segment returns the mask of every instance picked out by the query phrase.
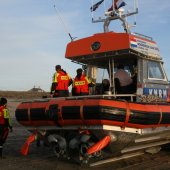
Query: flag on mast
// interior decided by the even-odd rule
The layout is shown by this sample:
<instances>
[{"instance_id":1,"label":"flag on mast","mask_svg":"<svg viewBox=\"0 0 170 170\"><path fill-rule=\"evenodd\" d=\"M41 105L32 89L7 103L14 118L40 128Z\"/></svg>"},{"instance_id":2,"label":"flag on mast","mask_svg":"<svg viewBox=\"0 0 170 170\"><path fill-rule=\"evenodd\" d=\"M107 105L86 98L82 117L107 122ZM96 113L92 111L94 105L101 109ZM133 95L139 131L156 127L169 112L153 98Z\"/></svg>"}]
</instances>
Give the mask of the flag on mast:
<instances>
[{"instance_id":1,"label":"flag on mast","mask_svg":"<svg viewBox=\"0 0 170 170\"><path fill-rule=\"evenodd\" d=\"M126 3L122 0L114 0L114 6L115 10L117 10L122 7L126 5Z\"/></svg>"},{"instance_id":2,"label":"flag on mast","mask_svg":"<svg viewBox=\"0 0 170 170\"><path fill-rule=\"evenodd\" d=\"M92 13L93 10L94 11L102 4L104 0L101 0L95 4L93 6L92 5L90 9Z\"/></svg>"},{"instance_id":3,"label":"flag on mast","mask_svg":"<svg viewBox=\"0 0 170 170\"><path fill-rule=\"evenodd\" d=\"M112 9L117 10L122 7L126 5L126 3L122 0L113 0L113 2L112 6L106 11L110 12L108 11L112 11L114 10Z\"/></svg>"}]
</instances>

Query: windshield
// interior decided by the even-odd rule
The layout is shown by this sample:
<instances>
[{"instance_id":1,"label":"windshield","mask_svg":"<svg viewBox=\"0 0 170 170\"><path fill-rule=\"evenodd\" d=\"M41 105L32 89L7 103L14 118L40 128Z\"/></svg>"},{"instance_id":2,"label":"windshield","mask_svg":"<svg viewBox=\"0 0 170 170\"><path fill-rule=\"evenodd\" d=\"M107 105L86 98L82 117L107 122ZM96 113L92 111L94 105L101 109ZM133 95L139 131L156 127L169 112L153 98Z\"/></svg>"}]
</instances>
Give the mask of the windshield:
<instances>
[{"instance_id":1,"label":"windshield","mask_svg":"<svg viewBox=\"0 0 170 170\"><path fill-rule=\"evenodd\" d=\"M152 61L148 61L148 78L155 79L165 79L165 76L162 68L161 63L156 62Z\"/></svg>"}]
</instances>

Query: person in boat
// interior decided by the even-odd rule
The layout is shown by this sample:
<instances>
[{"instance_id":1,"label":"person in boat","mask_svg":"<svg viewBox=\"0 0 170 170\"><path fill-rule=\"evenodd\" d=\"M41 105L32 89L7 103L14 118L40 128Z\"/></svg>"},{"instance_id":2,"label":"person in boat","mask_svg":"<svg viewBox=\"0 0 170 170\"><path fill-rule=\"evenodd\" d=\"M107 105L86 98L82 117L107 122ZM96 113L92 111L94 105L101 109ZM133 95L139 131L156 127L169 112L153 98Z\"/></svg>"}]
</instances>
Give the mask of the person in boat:
<instances>
[{"instance_id":1,"label":"person in boat","mask_svg":"<svg viewBox=\"0 0 170 170\"><path fill-rule=\"evenodd\" d=\"M137 86L137 76L138 74L137 67L134 66L132 76L131 77L133 81L133 87L135 93Z\"/></svg>"},{"instance_id":2,"label":"person in boat","mask_svg":"<svg viewBox=\"0 0 170 170\"><path fill-rule=\"evenodd\" d=\"M51 87L51 95L53 95L53 97L67 97L69 96L69 92L68 87L72 84L72 80L68 73L62 69L60 65L56 65L55 68L56 71L53 76L53 81Z\"/></svg>"},{"instance_id":3,"label":"person in boat","mask_svg":"<svg viewBox=\"0 0 170 170\"><path fill-rule=\"evenodd\" d=\"M102 82L102 94L107 94L109 92L110 88L110 83L108 79L103 79Z\"/></svg>"},{"instance_id":4,"label":"person in boat","mask_svg":"<svg viewBox=\"0 0 170 170\"><path fill-rule=\"evenodd\" d=\"M84 73L83 75L83 71L80 67L78 70L77 68L77 74L73 82L72 95L74 96L78 96L89 95L89 87L93 87L94 86L94 82L93 82L89 79L88 78Z\"/></svg>"},{"instance_id":5,"label":"person in boat","mask_svg":"<svg viewBox=\"0 0 170 170\"><path fill-rule=\"evenodd\" d=\"M12 125L8 109L7 108L7 99L2 97L1 99L0 97L0 159L1 159L5 158L3 156L3 146L8 136L9 130L9 128L12 133Z\"/></svg>"},{"instance_id":6,"label":"person in boat","mask_svg":"<svg viewBox=\"0 0 170 170\"><path fill-rule=\"evenodd\" d=\"M132 92L132 87L133 81L130 75L127 71L124 70L124 66L120 64L121 65L118 65L117 69L119 69L115 72L114 76L115 84L115 88L116 92L120 94L120 93L125 94L123 93L127 94Z\"/></svg>"}]
</instances>

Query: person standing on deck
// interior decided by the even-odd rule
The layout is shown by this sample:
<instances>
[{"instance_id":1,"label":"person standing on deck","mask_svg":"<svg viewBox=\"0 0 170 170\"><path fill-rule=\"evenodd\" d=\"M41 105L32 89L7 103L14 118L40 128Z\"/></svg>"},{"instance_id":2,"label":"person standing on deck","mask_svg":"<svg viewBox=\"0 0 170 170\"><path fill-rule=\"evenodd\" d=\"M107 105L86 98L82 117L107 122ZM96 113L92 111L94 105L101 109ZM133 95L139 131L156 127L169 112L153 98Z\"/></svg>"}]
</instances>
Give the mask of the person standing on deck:
<instances>
[{"instance_id":1,"label":"person standing on deck","mask_svg":"<svg viewBox=\"0 0 170 170\"><path fill-rule=\"evenodd\" d=\"M56 65L55 67L56 71L53 76L53 81L51 87L51 95L53 95L53 97L67 97L69 96L69 92L68 87L72 84L72 80L71 78L66 71L62 70L60 65Z\"/></svg>"},{"instance_id":2,"label":"person standing on deck","mask_svg":"<svg viewBox=\"0 0 170 170\"><path fill-rule=\"evenodd\" d=\"M78 96L89 95L89 87L95 86L94 85L94 83L87 78L88 77L83 74L83 70L80 68L78 69L77 70L77 74L73 82L72 95L74 96Z\"/></svg>"}]
</instances>

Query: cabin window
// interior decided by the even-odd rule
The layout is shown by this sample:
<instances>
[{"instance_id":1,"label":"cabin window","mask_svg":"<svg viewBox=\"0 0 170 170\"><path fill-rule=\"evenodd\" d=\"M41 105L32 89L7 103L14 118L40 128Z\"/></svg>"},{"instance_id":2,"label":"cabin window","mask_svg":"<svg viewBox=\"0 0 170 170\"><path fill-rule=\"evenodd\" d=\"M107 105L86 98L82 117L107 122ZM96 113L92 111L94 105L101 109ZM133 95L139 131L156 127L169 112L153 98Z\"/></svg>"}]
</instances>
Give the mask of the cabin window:
<instances>
[{"instance_id":1,"label":"cabin window","mask_svg":"<svg viewBox=\"0 0 170 170\"><path fill-rule=\"evenodd\" d=\"M164 79L165 78L161 64L161 63L156 62L152 61L148 61L148 78L151 79Z\"/></svg>"},{"instance_id":2,"label":"cabin window","mask_svg":"<svg viewBox=\"0 0 170 170\"><path fill-rule=\"evenodd\" d=\"M98 68L96 78L95 95L96 94L103 94L107 91L109 91L110 83L108 71L107 69Z\"/></svg>"},{"instance_id":3,"label":"cabin window","mask_svg":"<svg viewBox=\"0 0 170 170\"><path fill-rule=\"evenodd\" d=\"M106 69L104 69L98 68L97 73L96 79L96 83L100 83L103 82L101 81L105 79L109 79L109 77L108 70Z\"/></svg>"}]
</instances>

